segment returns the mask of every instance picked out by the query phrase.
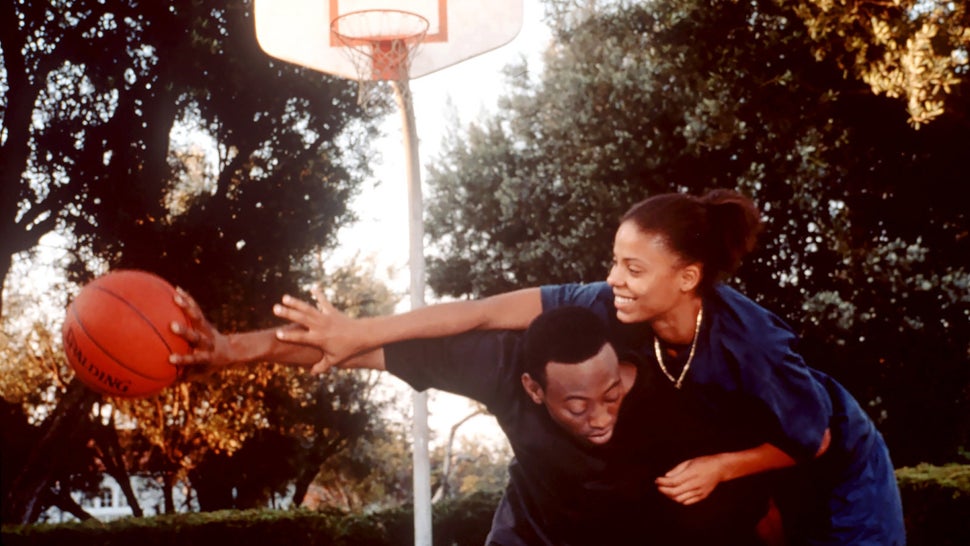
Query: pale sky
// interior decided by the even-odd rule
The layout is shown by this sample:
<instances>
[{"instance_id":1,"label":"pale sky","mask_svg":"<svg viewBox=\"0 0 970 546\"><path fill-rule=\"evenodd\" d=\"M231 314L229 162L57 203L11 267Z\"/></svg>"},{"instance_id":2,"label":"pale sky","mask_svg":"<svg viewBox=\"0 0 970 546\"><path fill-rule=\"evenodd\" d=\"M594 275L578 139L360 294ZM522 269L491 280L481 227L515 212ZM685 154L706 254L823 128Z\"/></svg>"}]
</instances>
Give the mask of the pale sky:
<instances>
[{"instance_id":1,"label":"pale sky","mask_svg":"<svg viewBox=\"0 0 970 546\"><path fill-rule=\"evenodd\" d=\"M439 145L446 132L451 102L462 124L479 119L496 108L497 99L506 90L502 68L525 56L534 75L551 35L542 20L542 7L537 0L524 0L523 28L510 44L410 82L415 113L423 178L424 165L439 154ZM361 220L356 225L342 229L339 236L340 246L333 257L339 262L359 252L361 256L372 256L380 272L388 268L394 270L394 278L388 280L393 289L406 294L409 286L408 251L407 191L400 116L393 114L388 117L384 125L386 136L375 148L382 150L382 158L373 166L375 178L352 206ZM436 391L429 396L429 426L432 431L432 445L446 437L451 426L470 412L470 406L464 398ZM503 444L505 438L491 416L479 416L461 426L459 436L477 435ZM386 378L388 385L404 390L406 386L396 379ZM399 309L403 311L410 307L406 296Z\"/></svg>"},{"instance_id":2,"label":"pale sky","mask_svg":"<svg viewBox=\"0 0 970 546\"><path fill-rule=\"evenodd\" d=\"M522 29L516 38L507 45L410 82L414 107L422 168L439 153L439 145L446 132L451 102L463 124L479 119L496 108L497 98L504 92L503 68L525 55L531 67L540 65L542 53L549 41L549 31L541 20L542 10L538 0L524 0L524 20ZM358 223L341 231L338 257L351 256L358 251L363 255L374 255L381 268L389 266L400 271L402 291L407 289L407 258L408 254L406 177L400 117L396 113L388 116L384 124L385 137L374 146L381 154L372 166L376 175L353 205L360 219Z\"/></svg>"}]
</instances>

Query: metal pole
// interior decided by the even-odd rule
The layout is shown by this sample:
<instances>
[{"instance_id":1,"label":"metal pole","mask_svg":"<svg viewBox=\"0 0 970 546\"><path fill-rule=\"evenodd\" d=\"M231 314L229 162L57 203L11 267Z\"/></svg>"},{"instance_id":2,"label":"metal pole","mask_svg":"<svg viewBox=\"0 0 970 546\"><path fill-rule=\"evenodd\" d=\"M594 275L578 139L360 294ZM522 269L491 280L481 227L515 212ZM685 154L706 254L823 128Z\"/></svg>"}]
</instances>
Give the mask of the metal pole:
<instances>
[{"instance_id":1,"label":"metal pole","mask_svg":"<svg viewBox=\"0 0 970 546\"><path fill-rule=\"evenodd\" d=\"M425 264L423 242L423 206L417 133L408 79L392 82L398 107L401 112L407 175L409 220L410 309L415 309L425 306ZM413 414L412 435L413 482L415 546L432 546L432 534L430 464L428 447L429 439L427 392L412 391Z\"/></svg>"}]
</instances>

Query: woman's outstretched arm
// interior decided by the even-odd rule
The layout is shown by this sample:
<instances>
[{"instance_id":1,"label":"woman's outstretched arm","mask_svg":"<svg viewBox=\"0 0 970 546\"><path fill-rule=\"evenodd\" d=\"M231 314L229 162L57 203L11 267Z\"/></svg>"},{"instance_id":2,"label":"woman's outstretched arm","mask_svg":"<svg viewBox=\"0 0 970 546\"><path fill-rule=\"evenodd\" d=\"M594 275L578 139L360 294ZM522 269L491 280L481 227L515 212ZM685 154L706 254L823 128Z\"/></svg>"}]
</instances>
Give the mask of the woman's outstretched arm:
<instances>
[{"instance_id":1,"label":"woman's outstretched arm","mask_svg":"<svg viewBox=\"0 0 970 546\"><path fill-rule=\"evenodd\" d=\"M318 292L313 293L317 301L317 307L287 295L280 304L274 306L274 314L301 327L278 329L275 336L281 341L319 348L324 356L311 370L315 373L320 373L354 356L389 343L418 338L433 338L456 334L478 329L524 329L543 310L539 288L528 288L482 299L452 302L432 305L396 315L351 319L337 310Z\"/></svg>"}]
</instances>

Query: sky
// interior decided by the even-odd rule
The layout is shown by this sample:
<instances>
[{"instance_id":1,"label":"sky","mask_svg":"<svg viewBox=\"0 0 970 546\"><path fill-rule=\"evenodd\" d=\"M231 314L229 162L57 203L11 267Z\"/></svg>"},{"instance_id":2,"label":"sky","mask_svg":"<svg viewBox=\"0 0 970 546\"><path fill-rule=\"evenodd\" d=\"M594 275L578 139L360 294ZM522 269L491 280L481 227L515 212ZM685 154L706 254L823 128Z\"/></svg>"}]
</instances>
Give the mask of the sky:
<instances>
[{"instance_id":1,"label":"sky","mask_svg":"<svg viewBox=\"0 0 970 546\"><path fill-rule=\"evenodd\" d=\"M439 154L439 146L449 127L450 117L456 112L462 125L482 118L497 108L497 100L504 90L503 68L525 56L531 68L540 66L542 53L550 41L549 30L542 21L542 8L538 0L524 0L523 27L513 41L501 47L414 80L410 81L423 180L425 176L424 165ZM375 176L351 206L360 219L355 225L342 229L338 235L339 245L332 257L338 266L357 255L374 259L378 275L390 268L392 275L383 279L396 291L406 294L409 286L407 192L402 129L399 114L389 115L383 125L385 135L374 147L381 152L372 165ZM432 446L447 437L450 427L471 412L471 407L464 398L436 391L429 394L429 426L432 432ZM496 445L504 443L504 436L491 416L479 416L470 420L459 429L459 436L480 438ZM399 394L410 392L402 382L388 377L384 383ZM399 312L409 309L408 297L403 297ZM431 305L435 301L429 297L426 302Z\"/></svg>"}]
</instances>

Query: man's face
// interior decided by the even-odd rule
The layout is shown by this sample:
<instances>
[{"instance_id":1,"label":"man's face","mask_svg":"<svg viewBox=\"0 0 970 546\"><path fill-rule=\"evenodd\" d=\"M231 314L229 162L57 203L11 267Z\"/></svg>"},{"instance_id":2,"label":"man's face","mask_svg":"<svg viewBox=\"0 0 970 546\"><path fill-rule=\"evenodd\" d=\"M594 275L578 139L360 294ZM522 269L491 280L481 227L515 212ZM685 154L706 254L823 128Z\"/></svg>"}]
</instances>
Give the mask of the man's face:
<instances>
[{"instance_id":1,"label":"man's face","mask_svg":"<svg viewBox=\"0 0 970 546\"><path fill-rule=\"evenodd\" d=\"M544 404L553 420L580 441L594 445L604 445L611 439L620 406L634 379L635 371L631 366L621 366L610 344L604 344L600 351L590 359L580 363L569 364L550 362L546 365L546 387L542 388L525 373L523 377L523 384L534 402Z\"/></svg>"}]
</instances>

